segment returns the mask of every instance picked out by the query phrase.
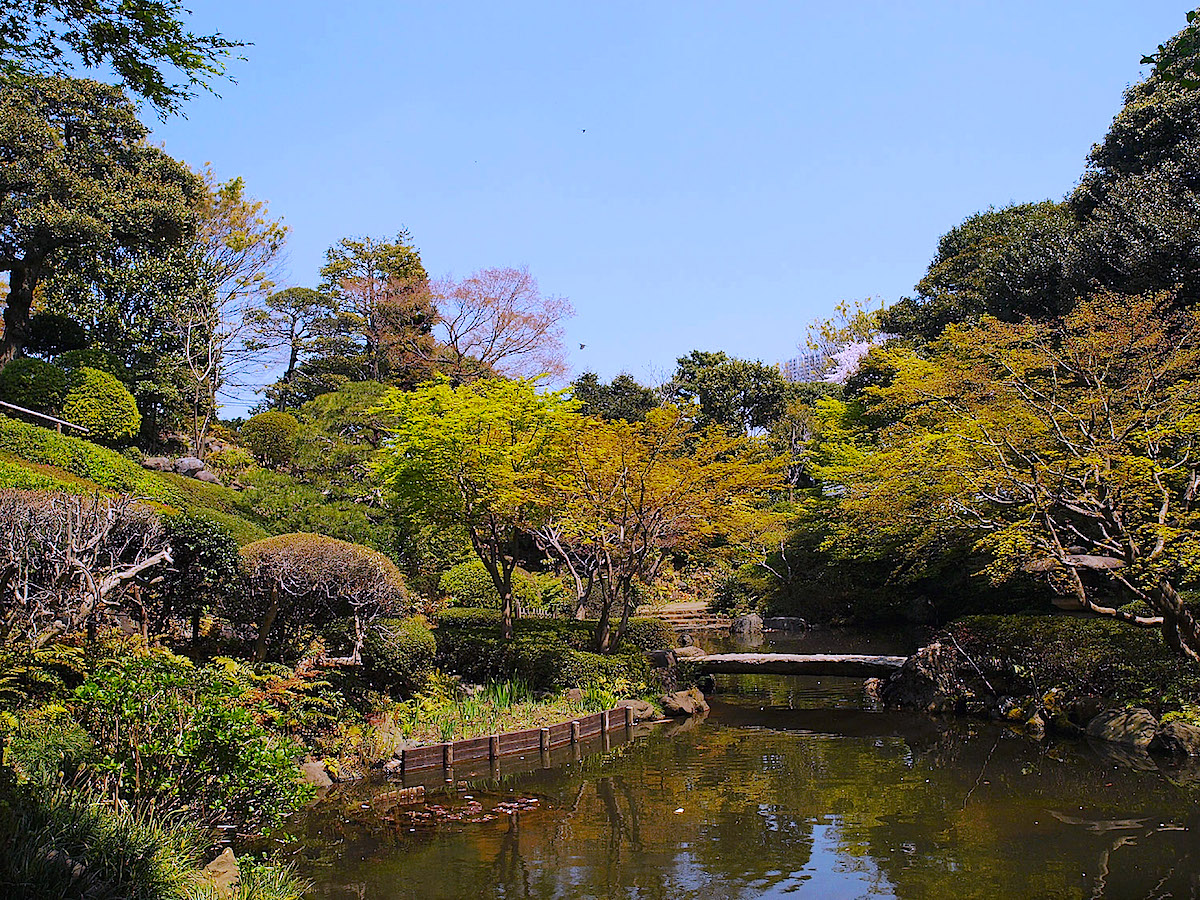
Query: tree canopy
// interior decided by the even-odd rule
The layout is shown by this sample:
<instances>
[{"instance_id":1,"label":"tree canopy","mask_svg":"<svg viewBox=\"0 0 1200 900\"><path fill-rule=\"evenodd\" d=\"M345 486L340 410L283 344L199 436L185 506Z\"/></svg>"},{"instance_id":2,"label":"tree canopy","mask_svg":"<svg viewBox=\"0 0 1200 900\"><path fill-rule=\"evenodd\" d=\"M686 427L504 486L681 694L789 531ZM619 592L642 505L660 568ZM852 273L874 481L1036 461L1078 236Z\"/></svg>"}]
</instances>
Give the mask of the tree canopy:
<instances>
[{"instance_id":1,"label":"tree canopy","mask_svg":"<svg viewBox=\"0 0 1200 900\"><path fill-rule=\"evenodd\" d=\"M0 77L9 82L35 77L67 75L80 65L90 70L110 66L124 87L134 95L146 100L163 115L179 112L182 103L194 96L197 88L212 91L214 81L225 76L225 62L233 52L247 45L224 38L221 34L199 35L187 29L184 17L191 14L179 0L0 0Z\"/></svg>"}]
</instances>

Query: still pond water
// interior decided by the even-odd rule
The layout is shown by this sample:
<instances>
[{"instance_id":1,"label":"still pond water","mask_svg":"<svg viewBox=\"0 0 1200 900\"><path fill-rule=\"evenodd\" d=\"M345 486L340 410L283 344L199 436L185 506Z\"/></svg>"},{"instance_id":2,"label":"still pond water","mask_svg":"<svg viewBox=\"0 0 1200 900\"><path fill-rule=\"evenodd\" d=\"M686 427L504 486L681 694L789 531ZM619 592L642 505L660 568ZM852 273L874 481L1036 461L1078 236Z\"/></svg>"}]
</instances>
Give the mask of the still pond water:
<instances>
[{"instance_id":1,"label":"still pond water","mask_svg":"<svg viewBox=\"0 0 1200 900\"><path fill-rule=\"evenodd\" d=\"M512 776L430 781L425 807L397 806L391 786L358 784L319 803L294 829L296 865L316 884L313 896L352 900L502 898L858 898L1180 898L1200 896L1200 770L1162 770L1147 757L1078 741L1038 742L991 725L872 710L858 680L724 677L707 719L652 730L584 756ZM774 650L904 652L911 648L857 639L853 647L816 632Z\"/></svg>"}]
</instances>

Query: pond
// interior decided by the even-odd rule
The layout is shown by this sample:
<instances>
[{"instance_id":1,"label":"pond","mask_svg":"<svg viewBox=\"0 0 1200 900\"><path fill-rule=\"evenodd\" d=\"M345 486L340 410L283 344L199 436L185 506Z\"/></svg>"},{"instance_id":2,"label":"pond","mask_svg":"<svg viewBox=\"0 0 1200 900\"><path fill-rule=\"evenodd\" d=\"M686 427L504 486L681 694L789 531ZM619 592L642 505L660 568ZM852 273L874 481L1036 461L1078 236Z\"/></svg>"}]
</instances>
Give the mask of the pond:
<instances>
[{"instance_id":1,"label":"pond","mask_svg":"<svg viewBox=\"0 0 1200 900\"><path fill-rule=\"evenodd\" d=\"M317 885L315 896L337 898L746 898L808 896L817 898L1194 897L1200 893L1200 770L1162 769L1146 756L1078 741L1037 741L990 724L874 710L864 698L861 681L842 679L724 677L707 719L669 725L549 769L430 785L423 805L403 806L387 784L357 784L326 799L294 826L296 866ZM805 638L776 648L815 650L822 637ZM877 641L860 652L892 652Z\"/></svg>"}]
</instances>

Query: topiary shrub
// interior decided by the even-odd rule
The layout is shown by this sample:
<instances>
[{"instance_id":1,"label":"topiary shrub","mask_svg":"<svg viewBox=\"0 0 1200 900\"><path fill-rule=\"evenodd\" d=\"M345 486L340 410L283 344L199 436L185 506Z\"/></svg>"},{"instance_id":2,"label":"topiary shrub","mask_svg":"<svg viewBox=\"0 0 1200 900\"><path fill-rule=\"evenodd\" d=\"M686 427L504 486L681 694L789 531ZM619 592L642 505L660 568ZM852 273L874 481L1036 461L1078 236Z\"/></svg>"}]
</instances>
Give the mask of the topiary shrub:
<instances>
[{"instance_id":1,"label":"topiary shrub","mask_svg":"<svg viewBox=\"0 0 1200 900\"><path fill-rule=\"evenodd\" d=\"M88 429L88 438L100 443L121 445L130 442L139 431L141 420L134 397L113 374L85 366L71 373L69 388L62 405L62 415L64 419Z\"/></svg>"},{"instance_id":2,"label":"topiary shrub","mask_svg":"<svg viewBox=\"0 0 1200 900\"><path fill-rule=\"evenodd\" d=\"M296 433L299 426L298 420L291 414L275 410L270 410L251 417L241 428L241 440L262 465L272 469L277 469L290 463L295 456Z\"/></svg>"},{"instance_id":3,"label":"topiary shrub","mask_svg":"<svg viewBox=\"0 0 1200 900\"><path fill-rule=\"evenodd\" d=\"M362 651L362 661L370 679L379 686L409 695L421 688L432 669L436 650L435 637L427 624L422 618L415 617L404 619L382 619L367 634Z\"/></svg>"},{"instance_id":4,"label":"topiary shrub","mask_svg":"<svg viewBox=\"0 0 1200 900\"><path fill-rule=\"evenodd\" d=\"M287 646L295 646L304 631L330 626L338 620L353 619L353 647L348 649L349 660L357 662L372 622L399 615L411 606L410 596L398 567L385 555L367 547L315 534L292 533L256 541L241 549L242 568L248 585L247 595L228 605L228 617L234 622L256 626L255 660L263 661L272 647L279 656Z\"/></svg>"},{"instance_id":5,"label":"topiary shrub","mask_svg":"<svg viewBox=\"0 0 1200 900\"><path fill-rule=\"evenodd\" d=\"M22 358L10 362L0 370L0 400L45 414L56 415L60 413L68 388L68 374L56 366L38 359Z\"/></svg>"},{"instance_id":6,"label":"topiary shrub","mask_svg":"<svg viewBox=\"0 0 1200 900\"><path fill-rule=\"evenodd\" d=\"M124 363L115 355L107 351L96 348L69 350L56 357L55 362L60 368L72 372L84 368L92 368L112 375L124 383L128 383L129 377L128 370Z\"/></svg>"}]
</instances>

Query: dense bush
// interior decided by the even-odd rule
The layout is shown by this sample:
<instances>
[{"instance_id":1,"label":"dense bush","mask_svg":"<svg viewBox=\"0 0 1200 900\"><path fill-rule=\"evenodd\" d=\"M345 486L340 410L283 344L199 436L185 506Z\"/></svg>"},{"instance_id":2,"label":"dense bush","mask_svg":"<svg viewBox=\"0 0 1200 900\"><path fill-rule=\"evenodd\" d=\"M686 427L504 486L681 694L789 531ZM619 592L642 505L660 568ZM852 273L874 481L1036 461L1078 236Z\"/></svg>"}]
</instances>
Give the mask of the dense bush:
<instances>
[{"instance_id":1,"label":"dense bush","mask_svg":"<svg viewBox=\"0 0 1200 900\"><path fill-rule=\"evenodd\" d=\"M491 576L477 557L454 566L443 574L439 582L440 591L449 597L454 605L466 608L499 609L500 599ZM550 612L565 612L566 596L561 580L552 575L528 572L522 569L516 569L513 574L513 596L519 611L543 610Z\"/></svg>"},{"instance_id":2,"label":"dense bush","mask_svg":"<svg viewBox=\"0 0 1200 900\"><path fill-rule=\"evenodd\" d=\"M242 425L240 435L244 444L262 465L274 470L290 464L294 457L296 446L296 433L299 426L298 420L290 413L274 410L270 410L255 415Z\"/></svg>"},{"instance_id":3,"label":"dense bush","mask_svg":"<svg viewBox=\"0 0 1200 900\"><path fill-rule=\"evenodd\" d=\"M257 627L256 660L265 658L269 640L279 654L308 630L327 626L339 619L354 619L355 635L365 637L372 620L400 615L411 606L410 596L399 569L387 556L369 548L318 534L285 534L251 543L242 549L242 568L249 586L245 596L230 604L227 613L233 621Z\"/></svg>"},{"instance_id":4,"label":"dense bush","mask_svg":"<svg viewBox=\"0 0 1200 900\"><path fill-rule=\"evenodd\" d=\"M79 323L64 314L40 312L30 318L28 338L25 347L27 351L40 355L51 356L85 347L87 343L86 329Z\"/></svg>"},{"instance_id":5,"label":"dense bush","mask_svg":"<svg viewBox=\"0 0 1200 900\"><path fill-rule=\"evenodd\" d=\"M380 550L393 546L391 525L384 509L346 499L331 497L287 474L256 467L240 476L245 488L237 494L237 509L242 515L264 523L272 532L315 532Z\"/></svg>"},{"instance_id":6,"label":"dense bush","mask_svg":"<svg viewBox=\"0 0 1200 900\"><path fill-rule=\"evenodd\" d=\"M75 692L74 706L79 720L95 743L94 765L103 795L127 800L137 809L177 809L186 805L194 822L234 825L248 833L277 825L311 795L311 789L300 780L296 762L304 748L266 730L259 722L268 715L252 692L247 695L221 668L197 668L189 661L162 650L125 655L102 662Z\"/></svg>"},{"instance_id":7,"label":"dense bush","mask_svg":"<svg viewBox=\"0 0 1200 900\"><path fill-rule=\"evenodd\" d=\"M362 661L370 679L379 686L408 695L419 689L432 669L436 650L435 636L423 619L415 617L404 619L385 619L373 624L363 647Z\"/></svg>"},{"instance_id":8,"label":"dense bush","mask_svg":"<svg viewBox=\"0 0 1200 900\"><path fill-rule=\"evenodd\" d=\"M186 512L164 517L168 541L173 559L170 572L156 587L162 599L160 618L156 630L161 632L170 616L187 615L191 618L193 638L197 633L199 620L203 612L234 596L240 587L240 563L239 544L231 530L209 514Z\"/></svg>"},{"instance_id":9,"label":"dense bush","mask_svg":"<svg viewBox=\"0 0 1200 900\"><path fill-rule=\"evenodd\" d=\"M645 650L673 646L673 633L665 623L651 619L631 619L627 638L617 655L605 656L590 652L595 622L562 619L520 619L515 622L514 640L509 644L500 638L498 613L492 610L472 609L449 609L441 615L437 631L438 667L470 680L483 683L514 678L522 679L539 689L554 689L567 687L608 686L620 681L635 685L644 683L649 675Z\"/></svg>"},{"instance_id":10,"label":"dense bush","mask_svg":"<svg viewBox=\"0 0 1200 900\"><path fill-rule=\"evenodd\" d=\"M73 372L86 367L105 372L117 378L124 383L128 383L129 375L127 367L118 357L107 351L96 348L72 350L61 354L55 360L56 364L66 371Z\"/></svg>"},{"instance_id":11,"label":"dense bush","mask_svg":"<svg viewBox=\"0 0 1200 900\"><path fill-rule=\"evenodd\" d=\"M971 616L955 622L948 629L965 653L986 669L991 665L1007 670L1026 682L1029 692L1039 696L1058 686L1070 695L1097 694L1119 703L1128 702L1146 706L1157 713L1179 708L1181 702L1200 696L1200 673L1182 657L1163 651L1161 634L1155 629L1141 629L1110 619L1054 614L1042 615Z\"/></svg>"},{"instance_id":12,"label":"dense bush","mask_svg":"<svg viewBox=\"0 0 1200 900\"><path fill-rule=\"evenodd\" d=\"M67 374L59 367L37 359L24 358L11 361L0 370L0 400L45 414L56 415L60 413L68 387Z\"/></svg>"},{"instance_id":13,"label":"dense bush","mask_svg":"<svg viewBox=\"0 0 1200 900\"><path fill-rule=\"evenodd\" d=\"M127 443L135 437L140 427L141 419L134 397L116 377L104 371L84 366L72 372L68 391L63 401L62 414L64 419L88 429L88 437L99 442L118 445Z\"/></svg>"}]
</instances>

